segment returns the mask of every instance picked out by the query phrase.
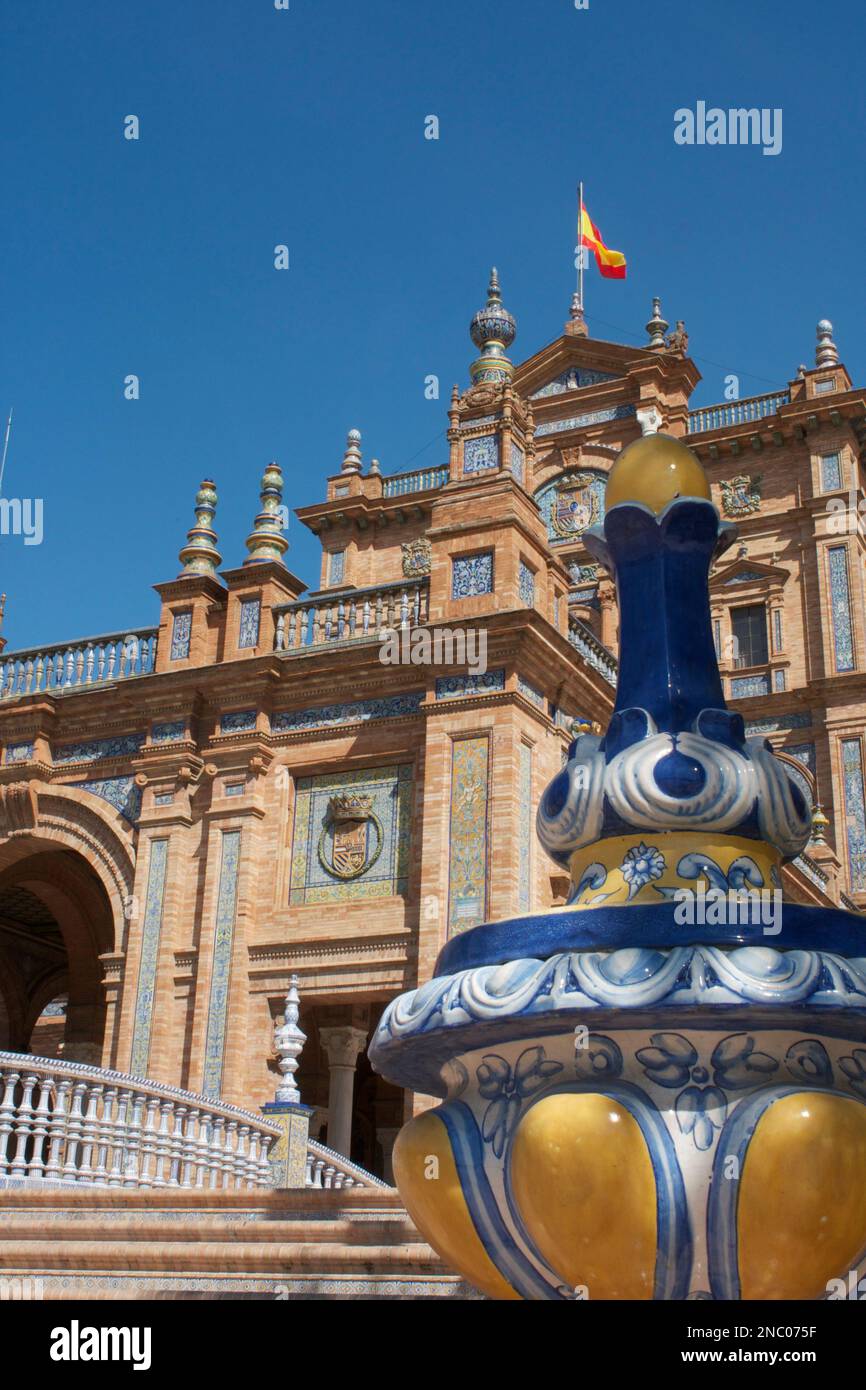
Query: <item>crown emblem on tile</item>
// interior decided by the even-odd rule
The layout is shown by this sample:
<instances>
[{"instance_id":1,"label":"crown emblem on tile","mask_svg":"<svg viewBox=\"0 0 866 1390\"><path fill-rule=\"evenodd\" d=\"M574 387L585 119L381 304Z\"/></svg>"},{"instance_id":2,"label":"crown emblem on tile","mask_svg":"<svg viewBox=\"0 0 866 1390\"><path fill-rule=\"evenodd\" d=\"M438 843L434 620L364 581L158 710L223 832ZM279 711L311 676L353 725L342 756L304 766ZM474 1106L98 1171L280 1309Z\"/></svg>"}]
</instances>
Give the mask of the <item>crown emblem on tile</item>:
<instances>
[{"instance_id":1,"label":"crown emblem on tile","mask_svg":"<svg viewBox=\"0 0 866 1390\"><path fill-rule=\"evenodd\" d=\"M373 812L373 799L371 795L365 794L339 793L330 799L329 808L331 818L336 821L369 819Z\"/></svg>"}]
</instances>

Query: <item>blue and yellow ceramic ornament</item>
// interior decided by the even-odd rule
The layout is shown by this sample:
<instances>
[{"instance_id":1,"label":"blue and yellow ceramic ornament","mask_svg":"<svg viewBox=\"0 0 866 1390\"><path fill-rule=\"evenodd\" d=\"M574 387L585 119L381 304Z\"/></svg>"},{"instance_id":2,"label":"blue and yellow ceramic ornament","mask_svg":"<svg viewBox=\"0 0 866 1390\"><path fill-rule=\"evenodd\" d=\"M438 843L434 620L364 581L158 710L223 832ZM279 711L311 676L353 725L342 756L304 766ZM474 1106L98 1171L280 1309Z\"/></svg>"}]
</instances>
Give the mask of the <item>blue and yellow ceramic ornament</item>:
<instances>
[{"instance_id":1,"label":"blue and yellow ceramic ornament","mask_svg":"<svg viewBox=\"0 0 866 1390\"><path fill-rule=\"evenodd\" d=\"M783 902L779 870L809 841L811 808L764 738L746 738L742 717L726 708L712 641L708 591L709 565L736 535L714 508L700 463L682 443L658 434L629 445L610 472L604 525L584 533L587 548L615 577L620 609L620 668L615 708L604 736L581 731L538 808L537 829L543 848L572 875L565 908L479 927L450 940L440 954L433 980L389 1005L370 1049L375 1067L396 1083L445 1099L402 1129L393 1156L398 1185L416 1225L449 1264L491 1297L539 1299L821 1299L863 1269L866 1237L866 945L857 915Z\"/></svg>"}]
</instances>

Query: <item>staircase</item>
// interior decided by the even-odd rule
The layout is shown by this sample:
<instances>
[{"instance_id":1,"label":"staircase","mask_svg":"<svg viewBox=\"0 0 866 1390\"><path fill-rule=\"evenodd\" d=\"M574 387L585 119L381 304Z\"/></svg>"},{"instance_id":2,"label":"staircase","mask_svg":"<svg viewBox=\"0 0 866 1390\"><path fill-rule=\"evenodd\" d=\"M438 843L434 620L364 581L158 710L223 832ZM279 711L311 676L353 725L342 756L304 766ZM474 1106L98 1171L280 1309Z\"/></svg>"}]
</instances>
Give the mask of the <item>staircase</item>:
<instances>
[{"instance_id":1,"label":"staircase","mask_svg":"<svg viewBox=\"0 0 866 1390\"><path fill-rule=\"evenodd\" d=\"M133 1190L86 1187L59 1188L29 1184L1 1192L0 1281L7 1297L16 1297L16 1289L47 1299L363 1299L479 1298L478 1294L449 1272L412 1225L394 1188L221 1191Z\"/></svg>"}]
</instances>

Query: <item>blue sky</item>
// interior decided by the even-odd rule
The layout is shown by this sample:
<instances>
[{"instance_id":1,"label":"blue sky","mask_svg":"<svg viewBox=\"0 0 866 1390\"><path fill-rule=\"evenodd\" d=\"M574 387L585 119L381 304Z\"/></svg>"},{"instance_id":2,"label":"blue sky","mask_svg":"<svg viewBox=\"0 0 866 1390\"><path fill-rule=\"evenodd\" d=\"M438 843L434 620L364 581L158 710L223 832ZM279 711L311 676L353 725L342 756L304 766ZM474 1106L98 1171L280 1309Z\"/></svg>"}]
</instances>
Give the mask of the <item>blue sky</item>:
<instances>
[{"instance_id":1,"label":"blue sky","mask_svg":"<svg viewBox=\"0 0 866 1390\"><path fill-rule=\"evenodd\" d=\"M815 320L827 314L854 380L862 379L866 287L862 273L864 91L849 67L866 34L862 5L728 3L687 7L669 0L595 0L582 12L569 0L501 0L495 5L397 0L293 0L287 13L268 0L88 0L86 5L8 2L2 8L2 205L0 413L16 410L4 495L44 498L44 543L0 536L0 587L9 593L5 634L15 649L156 622L159 602L149 586L174 577L199 478L214 476L219 489L218 531L225 566L240 564L265 463L281 462L290 507L319 500L353 426L386 472L444 461L447 398L453 381L465 384L473 350L466 330L494 262L518 325L517 361L559 334L573 289L574 189L584 179L588 208L610 245L627 253L630 274L623 284L587 272L587 316L593 335L640 344L655 292L669 320L684 317L703 378L694 403L721 399L725 372L738 372L742 395L774 389L813 358ZM696 104L783 108L783 152L768 158L756 147L682 147L673 142L674 110ZM318 543L293 520L289 566L316 587ZM440 376L442 400L424 400L426 374ZM275 244L289 245L290 270L273 269ZM140 376L140 400L123 399L126 374ZM140 117L140 140L122 138L126 115ZM440 140L423 139L426 115L439 116Z\"/></svg>"}]
</instances>

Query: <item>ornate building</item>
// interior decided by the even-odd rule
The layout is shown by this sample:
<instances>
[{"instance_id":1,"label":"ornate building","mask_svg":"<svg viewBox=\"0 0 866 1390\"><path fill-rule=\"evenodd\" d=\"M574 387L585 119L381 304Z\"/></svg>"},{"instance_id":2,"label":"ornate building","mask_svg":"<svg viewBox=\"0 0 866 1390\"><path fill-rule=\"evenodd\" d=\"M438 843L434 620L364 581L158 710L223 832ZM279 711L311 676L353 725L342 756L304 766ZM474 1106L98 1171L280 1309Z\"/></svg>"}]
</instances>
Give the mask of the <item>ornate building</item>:
<instances>
[{"instance_id":1,"label":"ornate building","mask_svg":"<svg viewBox=\"0 0 866 1390\"><path fill-rule=\"evenodd\" d=\"M468 390L454 389L448 413L447 460L392 477L364 464L356 429L321 501L297 514L323 545L319 587L310 590L285 567L281 469L268 466L244 564L220 570L214 483L202 482L179 576L158 584L158 627L0 657L0 1048L84 1060L253 1108L272 1098L279 1073L272 1038L293 972L298 974L305 1045L296 1077L303 1100L316 1108L313 1131L375 1173L389 1175L390 1147L412 1101L371 1071L365 1047L389 1000L428 979L442 943L468 927L565 902L568 877L536 844L532 809L564 759L573 724L606 721L616 681L617 617L611 580L582 546L582 532L604 516L607 473L620 450L643 432L686 438L706 469L719 510L739 523L741 545L711 575L711 613L726 695L754 733L763 732L821 804L809 849L785 869L787 891L800 903L866 905L866 817L863 766L866 719L866 639L860 450L866 428L866 391L854 388L822 320L814 368L802 367L783 391L691 411L689 402L699 377L682 323L668 336L657 300L642 349L594 339L576 308L560 336L518 366L508 356L516 331L493 274L487 303L470 325L477 353Z\"/></svg>"}]
</instances>

